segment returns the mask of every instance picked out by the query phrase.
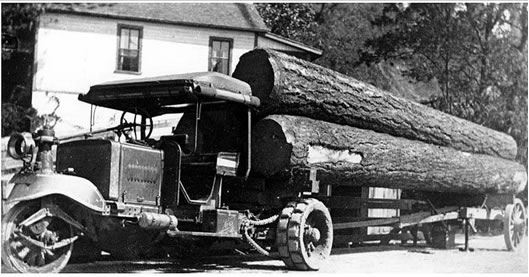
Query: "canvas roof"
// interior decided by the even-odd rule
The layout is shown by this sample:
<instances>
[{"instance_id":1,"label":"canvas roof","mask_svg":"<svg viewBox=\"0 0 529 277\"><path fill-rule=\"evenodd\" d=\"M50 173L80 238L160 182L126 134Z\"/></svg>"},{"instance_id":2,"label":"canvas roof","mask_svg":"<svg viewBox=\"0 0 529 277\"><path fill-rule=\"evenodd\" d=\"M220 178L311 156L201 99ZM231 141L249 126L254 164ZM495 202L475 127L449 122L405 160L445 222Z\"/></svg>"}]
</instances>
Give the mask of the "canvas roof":
<instances>
[{"instance_id":1,"label":"canvas roof","mask_svg":"<svg viewBox=\"0 0 529 277\"><path fill-rule=\"evenodd\" d=\"M223 74L215 72L194 72L196 73L179 74L163 76L142 78L108 82L92 86L86 94L79 94L78 100L95 105L125 111L140 108L146 111L152 116L165 113L164 107L177 104L183 104L196 103L199 98L206 102L221 100L257 107L260 105L260 100L256 97L251 95L251 88L247 83Z\"/></svg>"}]
</instances>

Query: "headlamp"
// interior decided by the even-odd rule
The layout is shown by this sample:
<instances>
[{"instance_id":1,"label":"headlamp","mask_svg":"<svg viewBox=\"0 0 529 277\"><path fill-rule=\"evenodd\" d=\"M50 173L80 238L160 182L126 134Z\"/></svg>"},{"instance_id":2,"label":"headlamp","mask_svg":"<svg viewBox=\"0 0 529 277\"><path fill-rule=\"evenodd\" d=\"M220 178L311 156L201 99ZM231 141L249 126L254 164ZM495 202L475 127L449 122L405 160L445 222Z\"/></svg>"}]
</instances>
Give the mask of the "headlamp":
<instances>
[{"instance_id":1,"label":"headlamp","mask_svg":"<svg viewBox=\"0 0 529 277\"><path fill-rule=\"evenodd\" d=\"M11 136L8 142L8 150L7 148L8 155L14 159L19 160L23 159L27 157L31 157L34 149L36 145L31 133L24 132L22 133L16 133Z\"/></svg>"}]
</instances>

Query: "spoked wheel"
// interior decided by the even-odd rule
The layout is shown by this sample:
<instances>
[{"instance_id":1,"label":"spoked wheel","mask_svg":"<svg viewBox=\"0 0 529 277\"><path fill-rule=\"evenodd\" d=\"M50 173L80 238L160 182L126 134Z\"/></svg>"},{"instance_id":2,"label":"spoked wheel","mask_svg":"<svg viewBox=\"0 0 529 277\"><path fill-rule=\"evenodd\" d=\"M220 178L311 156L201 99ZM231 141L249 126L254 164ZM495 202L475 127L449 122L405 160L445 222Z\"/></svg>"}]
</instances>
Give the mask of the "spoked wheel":
<instances>
[{"instance_id":1,"label":"spoked wheel","mask_svg":"<svg viewBox=\"0 0 529 277\"><path fill-rule=\"evenodd\" d=\"M527 223L527 219L525 209L523 204L520 199L515 199L514 204L510 204L506 206L505 210L504 219L504 237L507 247L509 251L515 251L519 247L523 237L526 233Z\"/></svg>"},{"instance_id":2,"label":"spoked wheel","mask_svg":"<svg viewBox=\"0 0 529 277\"><path fill-rule=\"evenodd\" d=\"M73 243L65 244L59 244L58 241L73 237L73 230L71 226L60 219L53 217L46 217L28 226L23 226L20 224L40 210L40 202L22 202L11 208L2 220L2 261L9 271L25 273L53 273L58 272L66 266L71 255L73 247Z\"/></svg>"},{"instance_id":3,"label":"spoked wheel","mask_svg":"<svg viewBox=\"0 0 529 277\"><path fill-rule=\"evenodd\" d=\"M284 208L280 216L277 228L277 243L280 256L288 268L299 270L318 270L323 262L330 256L333 238L332 220L329 212L323 203L315 199L306 199L299 202L291 202Z\"/></svg>"}]
</instances>

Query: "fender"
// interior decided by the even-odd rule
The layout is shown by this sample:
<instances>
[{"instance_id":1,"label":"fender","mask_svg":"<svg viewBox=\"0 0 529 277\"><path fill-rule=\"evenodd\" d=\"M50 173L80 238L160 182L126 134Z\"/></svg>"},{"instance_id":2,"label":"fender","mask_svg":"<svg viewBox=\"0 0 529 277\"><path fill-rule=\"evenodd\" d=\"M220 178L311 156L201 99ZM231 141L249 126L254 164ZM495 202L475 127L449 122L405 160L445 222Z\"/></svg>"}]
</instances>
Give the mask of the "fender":
<instances>
[{"instance_id":1,"label":"fender","mask_svg":"<svg viewBox=\"0 0 529 277\"><path fill-rule=\"evenodd\" d=\"M92 210L103 213L106 209L105 200L94 184L88 180L77 176L57 174L48 174L31 173L27 174L17 174L9 181L14 185L7 199L7 203L31 200L54 194L59 194L67 197L75 201Z\"/></svg>"}]
</instances>

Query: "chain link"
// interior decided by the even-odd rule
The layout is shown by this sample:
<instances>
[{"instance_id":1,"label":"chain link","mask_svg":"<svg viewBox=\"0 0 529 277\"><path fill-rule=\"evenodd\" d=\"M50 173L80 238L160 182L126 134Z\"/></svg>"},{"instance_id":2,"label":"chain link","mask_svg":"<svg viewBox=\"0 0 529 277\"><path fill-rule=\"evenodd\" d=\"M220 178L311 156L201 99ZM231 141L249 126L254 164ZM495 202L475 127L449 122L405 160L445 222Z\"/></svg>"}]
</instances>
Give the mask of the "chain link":
<instances>
[{"instance_id":1,"label":"chain link","mask_svg":"<svg viewBox=\"0 0 529 277\"><path fill-rule=\"evenodd\" d=\"M256 226L262 226L270 224L274 222L278 219L279 215L275 215L271 217L266 219L260 220L251 220L249 219L247 220L248 224Z\"/></svg>"},{"instance_id":2,"label":"chain link","mask_svg":"<svg viewBox=\"0 0 529 277\"><path fill-rule=\"evenodd\" d=\"M243 232L243 236L248 243L258 252L263 255L268 257L277 258L269 252L263 248L256 242L252 239L248 233L248 229L253 225L254 226L262 226L270 224L276 221L279 217L279 215L275 215L271 217L263 220L252 220L248 219L244 221L242 226Z\"/></svg>"}]
</instances>

